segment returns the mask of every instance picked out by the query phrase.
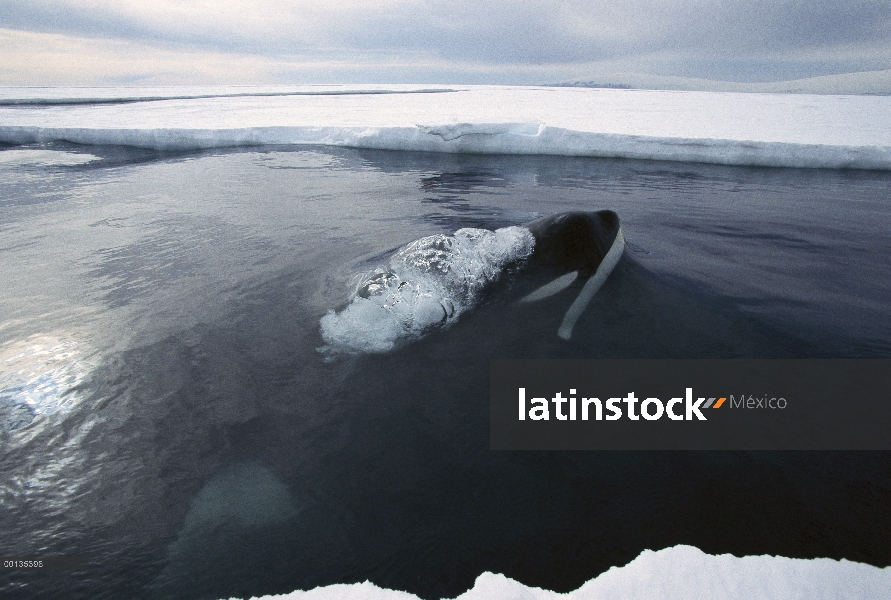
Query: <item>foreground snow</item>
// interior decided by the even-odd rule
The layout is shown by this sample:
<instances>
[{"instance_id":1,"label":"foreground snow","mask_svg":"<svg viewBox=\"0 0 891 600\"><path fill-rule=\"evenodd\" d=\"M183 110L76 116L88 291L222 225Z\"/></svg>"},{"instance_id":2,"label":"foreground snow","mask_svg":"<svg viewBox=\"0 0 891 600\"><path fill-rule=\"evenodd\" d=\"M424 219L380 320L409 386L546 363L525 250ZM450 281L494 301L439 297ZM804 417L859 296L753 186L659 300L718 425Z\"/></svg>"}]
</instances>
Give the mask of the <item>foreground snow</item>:
<instances>
[{"instance_id":1,"label":"foreground snow","mask_svg":"<svg viewBox=\"0 0 891 600\"><path fill-rule=\"evenodd\" d=\"M729 555L711 556L691 546L677 546L656 552L645 551L625 567L615 567L588 582L576 591L565 594L525 586L509 578L487 572L478 577L473 588L457 598L463 600L706 600L882 600L891 598L891 567L882 569L845 560L817 559L810 560L765 556L750 556L739 558ZM335 585L264 598L282 600L408 600L418 598L408 593L378 588L372 582L350 585Z\"/></svg>"},{"instance_id":2,"label":"foreground snow","mask_svg":"<svg viewBox=\"0 0 891 600\"><path fill-rule=\"evenodd\" d=\"M61 140L85 144L118 144L165 150L177 150L264 144L308 144L418 151L617 157L764 166L891 169L891 96L833 96L533 87L469 86L459 88L306 86L298 88L140 89L0 89L0 142L20 144Z\"/></svg>"}]
</instances>

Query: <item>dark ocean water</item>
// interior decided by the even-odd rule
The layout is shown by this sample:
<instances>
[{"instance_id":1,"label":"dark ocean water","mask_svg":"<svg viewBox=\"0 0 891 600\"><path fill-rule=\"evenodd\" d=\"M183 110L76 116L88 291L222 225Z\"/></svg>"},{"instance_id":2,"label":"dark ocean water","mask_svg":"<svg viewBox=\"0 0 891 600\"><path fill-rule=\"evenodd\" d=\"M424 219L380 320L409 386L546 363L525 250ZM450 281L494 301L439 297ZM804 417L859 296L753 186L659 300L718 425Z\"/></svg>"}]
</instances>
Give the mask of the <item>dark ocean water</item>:
<instances>
[{"instance_id":1,"label":"dark ocean water","mask_svg":"<svg viewBox=\"0 0 891 600\"><path fill-rule=\"evenodd\" d=\"M0 553L6 557L85 556L91 567L83 572L0 572L2 597L193 598L245 597L365 580L429 598L459 595L484 571L503 573L526 584L565 592L641 552L684 543L715 553L842 558L891 566L891 452L494 452L489 450L489 362L490 358L637 357L891 357L891 173L747 168L620 160L442 155L351 150L266 148L171 155L121 148L54 145L0 149ZM628 244L625 256L580 320L569 343L555 335L570 299L561 295L530 306L493 296L451 327L387 354L325 358L318 319L349 302L351 278L383 262L391 250L420 237L466 227L499 228L561 211L611 209L619 214Z\"/></svg>"}]
</instances>

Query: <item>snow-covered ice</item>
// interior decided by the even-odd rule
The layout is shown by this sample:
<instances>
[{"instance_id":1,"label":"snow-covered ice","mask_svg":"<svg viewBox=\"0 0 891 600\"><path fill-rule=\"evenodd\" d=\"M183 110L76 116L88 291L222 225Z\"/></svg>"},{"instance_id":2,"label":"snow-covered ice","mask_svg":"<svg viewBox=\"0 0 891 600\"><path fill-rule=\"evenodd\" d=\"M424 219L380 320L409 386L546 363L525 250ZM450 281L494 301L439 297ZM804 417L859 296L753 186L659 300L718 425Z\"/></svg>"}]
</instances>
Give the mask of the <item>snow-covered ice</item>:
<instances>
[{"instance_id":1,"label":"snow-covered ice","mask_svg":"<svg viewBox=\"0 0 891 600\"><path fill-rule=\"evenodd\" d=\"M502 575L484 573L478 577L473 587L456 600L811 600L888 600L891 596L891 567L884 569L844 560L818 559L807 560L768 556L709 555L694 547L680 545L655 552L646 550L626 566L613 568L586 583L575 591L565 594L526 586ZM418 597L404 592L380 588L369 582L350 585L340 584L274 596L263 596L263 600L412 600Z\"/></svg>"},{"instance_id":2,"label":"snow-covered ice","mask_svg":"<svg viewBox=\"0 0 891 600\"><path fill-rule=\"evenodd\" d=\"M113 90L54 89L41 94L34 90L7 88L0 90L0 142L19 144L60 140L85 144L119 144L165 150L272 144L312 144L397 150L614 157L702 162L721 164L796 167L891 169L891 96L843 96L503 86L465 86L458 88L407 86L296 86L287 88L149 89L118 88ZM108 102L116 97L129 102Z\"/></svg>"}]
</instances>

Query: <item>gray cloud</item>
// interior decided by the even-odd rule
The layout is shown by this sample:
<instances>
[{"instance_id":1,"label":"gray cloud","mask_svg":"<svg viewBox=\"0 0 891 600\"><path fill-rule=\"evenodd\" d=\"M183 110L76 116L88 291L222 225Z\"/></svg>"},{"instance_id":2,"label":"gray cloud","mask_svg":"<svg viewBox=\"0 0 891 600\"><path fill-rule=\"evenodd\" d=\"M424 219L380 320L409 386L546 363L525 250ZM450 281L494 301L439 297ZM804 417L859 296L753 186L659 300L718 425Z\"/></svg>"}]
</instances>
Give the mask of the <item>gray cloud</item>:
<instances>
[{"instance_id":1,"label":"gray cloud","mask_svg":"<svg viewBox=\"0 0 891 600\"><path fill-rule=\"evenodd\" d=\"M453 63L449 70L460 73L463 63L506 67L555 65L560 70L607 62L625 61L632 68L657 74L744 80L774 80L836 72L888 68L891 43L891 4L885 0L630 0L618 3L605 0L552 2L543 0L394 0L381 4L346 0L333 4L270 0L261 4L199 0L180 2L165 0L144 4L95 0L75 3L71 0L5 0L0 19L0 28L152 43L168 49L177 47L278 57L297 55L308 59L376 62L425 61ZM840 58L842 48L859 48L862 56L849 52Z\"/></svg>"}]
</instances>

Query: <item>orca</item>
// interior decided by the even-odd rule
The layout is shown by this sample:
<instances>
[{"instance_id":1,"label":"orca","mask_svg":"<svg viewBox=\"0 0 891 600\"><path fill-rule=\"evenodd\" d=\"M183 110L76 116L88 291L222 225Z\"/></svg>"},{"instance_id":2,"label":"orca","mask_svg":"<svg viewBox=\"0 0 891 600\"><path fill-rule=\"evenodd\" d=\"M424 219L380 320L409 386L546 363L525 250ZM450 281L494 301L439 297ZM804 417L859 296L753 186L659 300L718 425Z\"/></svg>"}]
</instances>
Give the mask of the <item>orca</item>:
<instances>
[{"instance_id":1,"label":"orca","mask_svg":"<svg viewBox=\"0 0 891 600\"><path fill-rule=\"evenodd\" d=\"M558 330L558 336L566 341L571 338L573 328L587 306L618 263L624 251L624 239L617 214L609 209L595 212L564 212L541 218L524 225L532 234L535 240L534 249L523 270L523 278L531 282L547 281L521 298L520 303L541 301L568 288L578 280L585 281L580 292L566 313Z\"/></svg>"},{"instance_id":2,"label":"orca","mask_svg":"<svg viewBox=\"0 0 891 600\"><path fill-rule=\"evenodd\" d=\"M512 226L494 230L463 228L453 233L427 236L406 244L393 253L386 264L357 278L351 302L340 311L329 310L320 320L321 334L327 345L318 350L324 352L371 353L388 352L401 342L419 339L433 330L448 327L497 287L526 303L540 301L581 284L579 293L565 314L557 333L560 338L568 340L578 319L623 255L624 242L618 217L614 211L603 210L596 212L570 212L551 215L520 226ZM496 285L506 269L512 274L502 284Z\"/></svg>"}]
</instances>

